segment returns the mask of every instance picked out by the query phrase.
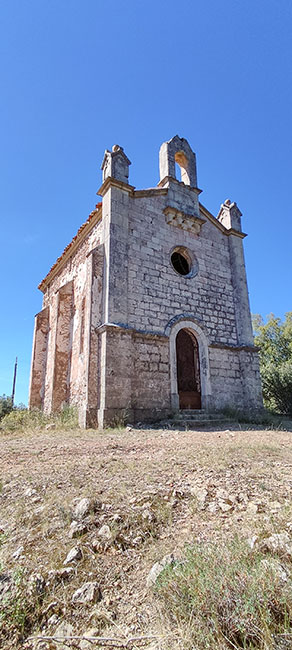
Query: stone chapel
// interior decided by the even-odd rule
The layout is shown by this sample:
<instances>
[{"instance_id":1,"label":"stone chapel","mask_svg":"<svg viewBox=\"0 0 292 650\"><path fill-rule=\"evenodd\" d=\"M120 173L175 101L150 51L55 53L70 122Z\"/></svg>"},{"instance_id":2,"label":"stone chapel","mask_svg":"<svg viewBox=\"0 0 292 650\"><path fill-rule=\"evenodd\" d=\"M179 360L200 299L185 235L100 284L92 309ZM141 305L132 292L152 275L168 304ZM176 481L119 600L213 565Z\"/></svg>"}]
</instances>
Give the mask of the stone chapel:
<instances>
[{"instance_id":1,"label":"stone chapel","mask_svg":"<svg viewBox=\"0 0 292 650\"><path fill-rule=\"evenodd\" d=\"M77 406L81 426L103 427L125 416L131 423L166 417L180 409L215 411L228 407L253 410L263 407L257 350L254 345L245 267L240 211L235 203L227 199L221 206L218 216L214 217L199 201L200 190L197 185L196 157L185 138L175 137L161 145L159 156L160 180L156 187L138 190L129 183L129 160L122 147L114 144L112 151L106 150L102 164L102 184L98 192L102 199L39 285L43 295L43 309L36 315L32 357L29 406L43 409L47 414L60 410L66 404ZM176 178L176 169L180 169L180 178Z\"/></svg>"}]
</instances>

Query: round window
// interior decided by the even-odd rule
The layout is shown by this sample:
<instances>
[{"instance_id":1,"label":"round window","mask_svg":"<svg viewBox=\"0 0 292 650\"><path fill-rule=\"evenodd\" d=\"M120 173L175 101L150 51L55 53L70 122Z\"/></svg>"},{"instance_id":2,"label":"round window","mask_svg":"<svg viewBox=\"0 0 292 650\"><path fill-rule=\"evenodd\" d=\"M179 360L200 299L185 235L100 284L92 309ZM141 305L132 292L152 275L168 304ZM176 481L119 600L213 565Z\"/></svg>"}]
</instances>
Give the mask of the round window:
<instances>
[{"instance_id":1,"label":"round window","mask_svg":"<svg viewBox=\"0 0 292 650\"><path fill-rule=\"evenodd\" d=\"M175 251L171 256L171 261L174 268L179 274L184 275L188 275L190 271L190 265L188 259L180 252Z\"/></svg>"},{"instance_id":2,"label":"round window","mask_svg":"<svg viewBox=\"0 0 292 650\"><path fill-rule=\"evenodd\" d=\"M198 265L196 260L193 254L187 249L183 247L176 247L171 254L171 263L174 270L180 275L187 277L193 277L198 271Z\"/></svg>"}]
</instances>

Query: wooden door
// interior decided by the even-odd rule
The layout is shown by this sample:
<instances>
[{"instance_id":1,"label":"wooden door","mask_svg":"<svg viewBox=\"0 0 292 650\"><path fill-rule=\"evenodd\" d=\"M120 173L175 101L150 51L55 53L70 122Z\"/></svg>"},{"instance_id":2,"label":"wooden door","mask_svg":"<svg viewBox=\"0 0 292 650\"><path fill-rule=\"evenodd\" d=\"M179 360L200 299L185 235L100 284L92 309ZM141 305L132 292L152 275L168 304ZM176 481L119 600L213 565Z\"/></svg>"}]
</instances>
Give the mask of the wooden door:
<instances>
[{"instance_id":1,"label":"wooden door","mask_svg":"<svg viewBox=\"0 0 292 650\"><path fill-rule=\"evenodd\" d=\"M191 335L187 330L181 329L178 333L176 339L177 373L179 404L180 409L201 409L201 398L200 375L199 363L198 344L195 336Z\"/></svg>"}]
</instances>

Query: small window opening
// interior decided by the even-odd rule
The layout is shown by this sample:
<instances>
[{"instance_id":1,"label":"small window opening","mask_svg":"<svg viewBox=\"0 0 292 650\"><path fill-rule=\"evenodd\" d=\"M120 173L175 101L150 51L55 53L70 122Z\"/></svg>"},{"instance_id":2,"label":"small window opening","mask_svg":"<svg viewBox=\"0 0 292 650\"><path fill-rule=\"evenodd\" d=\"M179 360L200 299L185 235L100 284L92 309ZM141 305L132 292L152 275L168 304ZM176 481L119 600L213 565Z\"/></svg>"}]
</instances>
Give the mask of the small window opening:
<instances>
[{"instance_id":1,"label":"small window opening","mask_svg":"<svg viewBox=\"0 0 292 650\"><path fill-rule=\"evenodd\" d=\"M180 252L175 251L171 256L171 260L173 267L179 274L184 276L189 274L191 269L191 266L187 258Z\"/></svg>"}]
</instances>

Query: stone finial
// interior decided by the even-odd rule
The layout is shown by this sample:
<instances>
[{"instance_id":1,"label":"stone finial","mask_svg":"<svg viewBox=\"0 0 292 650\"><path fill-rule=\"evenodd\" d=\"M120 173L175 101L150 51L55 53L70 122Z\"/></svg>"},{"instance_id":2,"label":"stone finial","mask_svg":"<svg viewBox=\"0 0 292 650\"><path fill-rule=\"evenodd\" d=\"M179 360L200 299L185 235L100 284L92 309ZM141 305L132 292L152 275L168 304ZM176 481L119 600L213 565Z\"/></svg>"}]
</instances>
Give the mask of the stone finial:
<instances>
[{"instance_id":1,"label":"stone finial","mask_svg":"<svg viewBox=\"0 0 292 650\"><path fill-rule=\"evenodd\" d=\"M224 203L221 205L219 213L217 218L227 229L231 229L231 228L240 232L242 231L241 222L241 218L242 214L239 209L236 203L231 201L230 199L226 199Z\"/></svg>"},{"instance_id":2,"label":"stone finial","mask_svg":"<svg viewBox=\"0 0 292 650\"><path fill-rule=\"evenodd\" d=\"M159 153L160 177L160 181L167 177L176 178L175 163L179 164L181 171L181 178L177 179L192 187L197 187L196 157L186 139L181 138L177 135L170 140L162 144Z\"/></svg>"},{"instance_id":3,"label":"stone finial","mask_svg":"<svg viewBox=\"0 0 292 650\"><path fill-rule=\"evenodd\" d=\"M128 184L129 172L129 166L131 163L121 146L116 144L112 146L112 151L106 150L104 156L101 168L103 173L102 178L103 182L109 177L116 178L116 179Z\"/></svg>"}]
</instances>

